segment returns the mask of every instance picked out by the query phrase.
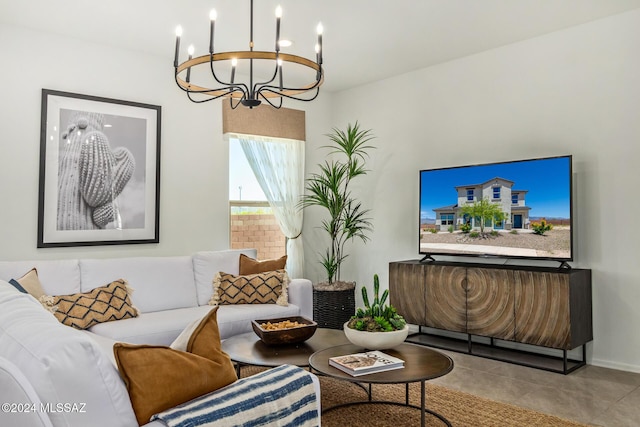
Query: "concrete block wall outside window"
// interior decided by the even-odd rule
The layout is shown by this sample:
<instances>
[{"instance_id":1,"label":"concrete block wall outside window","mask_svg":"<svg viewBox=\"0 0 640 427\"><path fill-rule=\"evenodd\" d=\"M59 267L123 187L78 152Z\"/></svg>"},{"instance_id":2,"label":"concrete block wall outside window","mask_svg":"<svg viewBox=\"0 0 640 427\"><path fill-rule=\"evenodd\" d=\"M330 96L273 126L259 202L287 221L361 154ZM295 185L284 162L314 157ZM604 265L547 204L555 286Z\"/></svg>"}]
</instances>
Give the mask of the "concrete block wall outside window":
<instances>
[{"instance_id":1,"label":"concrete block wall outside window","mask_svg":"<svg viewBox=\"0 0 640 427\"><path fill-rule=\"evenodd\" d=\"M256 248L257 254L259 260L278 258L286 254L286 239L276 222L275 218L273 214L233 214L230 216L231 222L231 249Z\"/></svg>"}]
</instances>

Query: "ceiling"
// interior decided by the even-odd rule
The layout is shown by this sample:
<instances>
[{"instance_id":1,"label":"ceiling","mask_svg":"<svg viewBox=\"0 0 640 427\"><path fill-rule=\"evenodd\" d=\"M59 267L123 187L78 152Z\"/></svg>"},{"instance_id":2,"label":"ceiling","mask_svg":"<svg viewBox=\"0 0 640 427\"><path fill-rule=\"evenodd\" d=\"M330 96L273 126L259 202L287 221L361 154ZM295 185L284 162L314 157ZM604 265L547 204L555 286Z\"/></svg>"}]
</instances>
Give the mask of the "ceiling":
<instances>
[{"instance_id":1,"label":"ceiling","mask_svg":"<svg viewBox=\"0 0 640 427\"><path fill-rule=\"evenodd\" d=\"M279 3L283 7L282 37L293 40L294 44L287 52L315 59L315 27L321 21L325 30L323 38L325 75L324 90L339 91L509 44L640 7L640 0L255 0L255 50L273 50L275 34L274 10ZM216 27L216 51L247 50L249 37L249 0L22 0L0 0L0 22L58 34L125 49L142 51L165 57L168 65L172 66L175 43L174 28L179 24L184 28L182 56L186 56L186 46L193 43L201 55L208 47L209 11L213 6L219 12Z\"/></svg>"}]
</instances>

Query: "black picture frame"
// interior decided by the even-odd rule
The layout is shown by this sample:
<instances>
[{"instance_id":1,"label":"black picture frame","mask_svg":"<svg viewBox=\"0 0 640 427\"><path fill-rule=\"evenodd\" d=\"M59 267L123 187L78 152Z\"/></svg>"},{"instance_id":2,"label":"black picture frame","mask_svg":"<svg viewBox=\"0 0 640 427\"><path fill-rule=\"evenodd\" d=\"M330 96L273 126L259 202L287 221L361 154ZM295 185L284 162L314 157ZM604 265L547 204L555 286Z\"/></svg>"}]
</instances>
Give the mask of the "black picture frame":
<instances>
[{"instance_id":1,"label":"black picture frame","mask_svg":"<svg viewBox=\"0 0 640 427\"><path fill-rule=\"evenodd\" d=\"M159 243L161 106L46 89L42 89L38 221L38 248Z\"/></svg>"}]
</instances>

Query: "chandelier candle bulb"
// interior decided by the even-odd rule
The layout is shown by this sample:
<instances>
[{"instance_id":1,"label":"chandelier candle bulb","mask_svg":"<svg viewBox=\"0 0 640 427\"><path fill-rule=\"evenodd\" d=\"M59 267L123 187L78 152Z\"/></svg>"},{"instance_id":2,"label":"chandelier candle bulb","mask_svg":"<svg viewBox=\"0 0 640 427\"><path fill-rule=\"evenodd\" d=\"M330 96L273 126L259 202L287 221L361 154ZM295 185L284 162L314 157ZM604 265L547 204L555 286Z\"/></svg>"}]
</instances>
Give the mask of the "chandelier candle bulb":
<instances>
[{"instance_id":1,"label":"chandelier candle bulb","mask_svg":"<svg viewBox=\"0 0 640 427\"><path fill-rule=\"evenodd\" d=\"M213 55L214 49L214 38L215 22L217 18L217 13L215 9L212 9L209 14L210 20L210 38L209 53Z\"/></svg>"},{"instance_id":2,"label":"chandelier candle bulb","mask_svg":"<svg viewBox=\"0 0 640 427\"><path fill-rule=\"evenodd\" d=\"M278 5L275 11L276 21L276 44L275 51L279 53L280 47L280 43L279 45L280 37L280 29L282 13L282 9L280 5Z\"/></svg>"},{"instance_id":3,"label":"chandelier candle bulb","mask_svg":"<svg viewBox=\"0 0 640 427\"><path fill-rule=\"evenodd\" d=\"M182 33L182 27L178 26L175 31L176 37L175 55L174 58L174 67L178 67L179 52L180 46L180 40Z\"/></svg>"},{"instance_id":4,"label":"chandelier candle bulb","mask_svg":"<svg viewBox=\"0 0 640 427\"><path fill-rule=\"evenodd\" d=\"M190 60L194 57L193 56L195 50L193 45L190 45L188 49L188 60ZM190 81L191 71L191 67L190 66L187 70L186 81L188 84Z\"/></svg>"},{"instance_id":5,"label":"chandelier candle bulb","mask_svg":"<svg viewBox=\"0 0 640 427\"><path fill-rule=\"evenodd\" d=\"M231 75L231 79L230 81L232 85L234 84L235 72L237 63L237 59L235 58L233 58L231 62L232 68Z\"/></svg>"},{"instance_id":6,"label":"chandelier candle bulb","mask_svg":"<svg viewBox=\"0 0 640 427\"><path fill-rule=\"evenodd\" d=\"M317 41L318 49L318 64L322 64L322 41L323 27L321 23L319 23L317 27L318 43Z\"/></svg>"}]
</instances>

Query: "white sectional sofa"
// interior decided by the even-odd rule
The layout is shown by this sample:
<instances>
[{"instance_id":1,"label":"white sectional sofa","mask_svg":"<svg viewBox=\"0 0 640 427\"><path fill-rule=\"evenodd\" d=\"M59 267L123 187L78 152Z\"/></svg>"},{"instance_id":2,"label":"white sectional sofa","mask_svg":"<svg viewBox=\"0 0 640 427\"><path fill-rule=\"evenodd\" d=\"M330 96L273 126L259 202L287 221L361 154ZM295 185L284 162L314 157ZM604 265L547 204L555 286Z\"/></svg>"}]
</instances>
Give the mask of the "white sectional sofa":
<instances>
[{"instance_id":1,"label":"white sectional sofa","mask_svg":"<svg viewBox=\"0 0 640 427\"><path fill-rule=\"evenodd\" d=\"M191 256L21 261L0 262L0 398L3 402L34 402L46 404L84 404L84 411L54 411L23 414L0 412L0 425L75 426L138 426L124 383L118 373L113 356L113 344L118 341L136 344L170 345L188 324L203 317L212 307L207 305L213 292L212 281L218 270L238 275L240 252L255 258L255 249L195 253ZM46 295L63 295L86 292L121 278L126 280L134 290L130 298L140 313L138 317L96 324L87 331L81 331L61 324L31 296L16 291L7 281L20 277L35 267ZM218 312L218 323L222 339L251 330L250 321L257 318L281 317L299 315L312 318L312 283L305 279L294 279L289 283L289 305L263 304L221 305ZM320 389L314 376L318 399ZM147 425L163 425L156 421Z\"/></svg>"}]
</instances>

